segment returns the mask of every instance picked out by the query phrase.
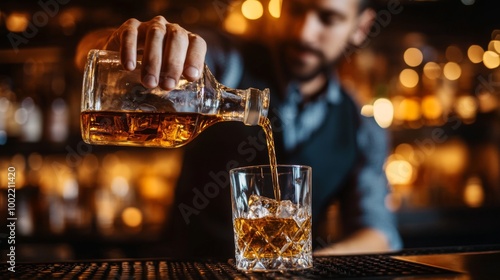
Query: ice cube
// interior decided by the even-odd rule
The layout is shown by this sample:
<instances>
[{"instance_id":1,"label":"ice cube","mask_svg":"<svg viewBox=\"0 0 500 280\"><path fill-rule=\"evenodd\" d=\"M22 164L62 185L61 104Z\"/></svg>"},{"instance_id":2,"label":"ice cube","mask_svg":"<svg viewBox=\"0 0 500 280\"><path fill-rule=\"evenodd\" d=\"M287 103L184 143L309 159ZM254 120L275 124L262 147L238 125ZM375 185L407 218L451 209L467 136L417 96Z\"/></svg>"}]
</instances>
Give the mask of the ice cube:
<instances>
[{"instance_id":1,"label":"ice cube","mask_svg":"<svg viewBox=\"0 0 500 280\"><path fill-rule=\"evenodd\" d=\"M311 214L309 210L305 207L299 207L296 213L297 214L293 216L294 219L298 225L301 225L311 217Z\"/></svg>"},{"instance_id":2,"label":"ice cube","mask_svg":"<svg viewBox=\"0 0 500 280\"><path fill-rule=\"evenodd\" d=\"M276 216L279 218L293 218L296 214L298 210L298 206L295 204L294 204L289 200L284 200L279 202L279 207L278 205Z\"/></svg>"},{"instance_id":3,"label":"ice cube","mask_svg":"<svg viewBox=\"0 0 500 280\"><path fill-rule=\"evenodd\" d=\"M131 111L156 112L174 112L172 102L166 98L165 98L160 95L148 92L146 89L142 90L136 89L126 93L121 96L121 109Z\"/></svg>"},{"instance_id":4,"label":"ice cube","mask_svg":"<svg viewBox=\"0 0 500 280\"><path fill-rule=\"evenodd\" d=\"M248 203L249 209L248 218L261 218L269 216L276 216L277 210L279 203L275 200L267 197L259 196L254 194L250 196Z\"/></svg>"}]
</instances>

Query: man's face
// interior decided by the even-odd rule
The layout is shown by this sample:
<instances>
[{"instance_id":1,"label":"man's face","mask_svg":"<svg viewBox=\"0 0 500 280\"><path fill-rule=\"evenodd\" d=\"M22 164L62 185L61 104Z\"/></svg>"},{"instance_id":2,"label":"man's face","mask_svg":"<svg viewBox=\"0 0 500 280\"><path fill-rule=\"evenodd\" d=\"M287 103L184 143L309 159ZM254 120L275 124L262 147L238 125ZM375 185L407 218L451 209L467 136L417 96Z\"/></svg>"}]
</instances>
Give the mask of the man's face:
<instances>
[{"instance_id":1,"label":"man's face","mask_svg":"<svg viewBox=\"0 0 500 280\"><path fill-rule=\"evenodd\" d=\"M308 80L328 69L341 57L343 52L352 39L352 34L358 29L359 11L359 2L351 0L283 0L281 17L276 27L275 34L278 45L278 51L288 73L293 78L301 80Z\"/></svg>"}]
</instances>

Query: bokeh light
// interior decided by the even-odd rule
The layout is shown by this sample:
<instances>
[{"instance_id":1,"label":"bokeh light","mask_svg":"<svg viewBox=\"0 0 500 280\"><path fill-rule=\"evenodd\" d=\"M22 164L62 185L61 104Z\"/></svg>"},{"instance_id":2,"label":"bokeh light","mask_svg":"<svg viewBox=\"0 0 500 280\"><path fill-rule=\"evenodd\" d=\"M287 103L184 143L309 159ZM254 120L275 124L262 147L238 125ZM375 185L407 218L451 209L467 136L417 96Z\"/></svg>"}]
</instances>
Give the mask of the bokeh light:
<instances>
[{"instance_id":1,"label":"bokeh light","mask_svg":"<svg viewBox=\"0 0 500 280\"><path fill-rule=\"evenodd\" d=\"M422 114L425 118L430 119L432 120L437 119L442 116L443 112L442 104L441 103L437 97L433 95L427 95L429 96L425 96L422 100Z\"/></svg>"},{"instance_id":2,"label":"bokeh light","mask_svg":"<svg viewBox=\"0 0 500 280\"><path fill-rule=\"evenodd\" d=\"M417 48L409 48L405 51L404 56L404 60L407 65L413 67L419 66L422 63L423 59L423 55L421 51Z\"/></svg>"},{"instance_id":3,"label":"bokeh light","mask_svg":"<svg viewBox=\"0 0 500 280\"><path fill-rule=\"evenodd\" d=\"M255 20L260 18L261 16L262 18L263 12L264 10L262 5L259 1L255 0L247 0L242 4L241 9L242 13L244 17L251 20Z\"/></svg>"},{"instance_id":4,"label":"bokeh light","mask_svg":"<svg viewBox=\"0 0 500 280\"><path fill-rule=\"evenodd\" d=\"M453 81L459 79L462 73L462 71L460 65L454 62L450 62L446 63L443 69L443 73L445 77L449 80Z\"/></svg>"},{"instance_id":5,"label":"bokeh light","mask_svg":"<svg viewBox=\"0 0 500 280\"><path fill-rule=\"evenodd\" d=\"M140 210L134 207L128 207L123 210L122 215L122 219L125 225L129 226L130 227L137 227L141 225L143 219L142 214Z\"/></svg>"},{"instance_id":6,"label":"bokeh light","mask_svg":"<svg viewBox=\"0 0 500 280\"><path fill-rule=\"evenodd\" d=\"M388 180L391 185L406 185L411 183L413 178L413 174L414 172L413 167L408 161L404 160L392 160L387 163L385 170L386 174Z\"/></svg>"},{"instance_id":7,"label":"bokeh light","mask_svg":"<svg viewBox=\"0 0 500 280\"><path fill-rule=\"evenodd\" d=\"M128 193L130 188L128 183L127 179L121 176L117 176L113 178L111 184L111 189L113 193L114 194L119 197L125 197Z\"/></svg>"},{"instance_id":8,"label":"bokeh light","mask_svg":"<svg viewBox=\"0 0 500 280\"><path fill-rule=\"evenodd\" d=\"M477 45L472 45L468 48L468 52L467 52L469 60L474 63L481 63L483 60L484 50L481 46Z\"/></svg>"},{"instance_id":9,"label":"bokeh light","mask_svg":"<svg viewBox=\"0 0 500 280\"><path fill-rule=\"evenodd\" d=\"M11 32L24 32L27 28L29 24L28 14L15 12L6 17L6 24L5 22L7 29Z\"/></svg>"},{"instance_id":10,"label":"bokeh light","mask_svg":"<svg viewBox=\"0 0 500 280\"><path fill-rule=\"evenodd\" d=\"M484 192L481 181L478 177L473 177L468 179L463 195L464 202L470 207L479 207L483 204L484 200Z\"/></svg>"},{"instance_id":11,"label":"bokeh light","mask_svg":"<svg viewBox=\"0 0 500 280\"><path fill-rule=\"evenodd\" d=\"M432 80L438 79L441 75L442 71L440 65L435 62L430 62L426 63L423 69L424 76Z\"/></svg>"},{"instance_id":12,"label":"bokeh light","mask_svg":"<svg viewBox=\"0 0 500 280\"><path fill-rule=\"evenodd\" d=\"M282 0L270 0L268 5L268 9L271 16L275 18L279 18L281 14L281 10Z\"/></svg>"},{"instance_id":13,"label":"bokeh light","mask_svg":"<svg viewBox=\"0 0 500 280\"><path fill-rule=\"evenodd\" d=\"M224 27L227 32L234 34L242 34L246 32L247 28L247 20L239 13L233 12L227 17L226 18L224 22Z\"/></svg>"},{"instance_id":14,"label":"bokeh light","mask_svg":"<svg viewBox=\"0 0 500 280\"><path fill-rule=\"evenodd\" d=\"M483 56L483 62L486 67L490 69L493 69L498 67L499 65L500 67L500 57L498 53L491 51L486 51Z\"/></svg>"},{"instance_id":15,"label":"bokeh light","mask_svg":"<svg viewBox=\"0 0 500 280\"><path fill-rule=\"evenodd\" d=\"M496 52L496 53L500 53L500 40L492 40L488 45L488 50Z\"/></svg>"},{"instance_id":16,"label":"bokeh light","mask_svg":"<svg viewBox=\"0 0 500 280\"><path fill-rule=\"evenodd\" d=\"M420 119L421 115L420 105L419 103L416 99L408 98L404 98L406 99L402 100L398 107L399 114L401 115L403 120L410 121L415 121Z\"/></svg>"},{"instance_id":17,"label":"bokeh light","mask_svg":"<svg viewBox=\"0 0 500 280\"><path fill-rule=\"evenodd\" d=\"M417 72L415 70L411 69L405 69L400 73L399 77L400 83L404 86L408 88L413 88L418 84L419 80L419 76Z\"/></svg>"},{"instance_id":18,"label":"bokeh light","mask_svg":"<svg viewBox=\"0 0 500 280\"><path fill-rule=\"evenodd\" d=\"M392 123L394 115L394 109L392 104L389 99L381 98L375 101L373 107L374 118L377 123L380 127L385 128L389 127Z\"/></svg>"},{"instance_id":19,"label":"bokeh light","mask_svg":"<svg viewBox=\"0 0 500 280\"><path fill-rule=\"evenodd\" d=\"M365 104L367 105L363 105L361 109L361 115L365 116L366 117L373 117L374 113L374 108L372 104Z\"/></svg>"},{"instance_id":20,"label":"bokeh light","mask_svg":"<svg viewBox=\"0 0 500 280\"><path fill-rule=\"evenodd\" d=\"M475 98L471 96L461 96L457 98L455 106L455 110L458 115L463 119L468 120L474 119L476 115L478 108L478 104Z\"/></svg>"}]
</instances>

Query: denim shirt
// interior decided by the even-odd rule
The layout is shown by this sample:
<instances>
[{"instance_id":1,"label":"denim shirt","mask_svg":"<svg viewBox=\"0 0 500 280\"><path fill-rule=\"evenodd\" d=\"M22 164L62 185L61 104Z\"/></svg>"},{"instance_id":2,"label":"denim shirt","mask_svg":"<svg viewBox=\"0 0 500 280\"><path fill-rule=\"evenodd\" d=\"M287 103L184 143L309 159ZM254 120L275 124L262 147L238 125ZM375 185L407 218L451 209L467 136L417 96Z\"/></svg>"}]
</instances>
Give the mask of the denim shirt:
<instances>
[{"instance_id":1,"label":"denim shirt","mask_svg":"<svg viewBox=\"0 0 500 280\"><path fill-rule=\"evenodd\" d=\"M299 144L307 141L314 131L318 130L327 113L328 109L327 103L335 104L339 102L340 96L340 89L339 84L332 79L328 81L325 93L319 95L319 97L313 102L308 102L301 106L302 100L302 96L297 86L293 84L288 86L286 98L283 103L279 105L282 118L284 147L288 151L295 149Z\"/></svg>"}]
</instances>

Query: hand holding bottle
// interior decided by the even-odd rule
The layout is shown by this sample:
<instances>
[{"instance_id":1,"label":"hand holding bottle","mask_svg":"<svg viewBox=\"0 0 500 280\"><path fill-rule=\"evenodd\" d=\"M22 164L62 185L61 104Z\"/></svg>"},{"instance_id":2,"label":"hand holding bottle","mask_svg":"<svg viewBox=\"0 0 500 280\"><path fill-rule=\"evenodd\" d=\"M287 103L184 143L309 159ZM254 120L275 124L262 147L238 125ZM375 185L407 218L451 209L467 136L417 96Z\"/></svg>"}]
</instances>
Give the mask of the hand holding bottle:
<instances>
[{"instance_id":1,"label":"hand holding bottle","mask_svg":"<svg viewBox=\"0 0 500 280\"><path fill-rule=\"evenodd\" d=\"M193 82L202 75L207 47L203 38L186 30L177 24L168 22L162 15L145 22L141 22L136 19L129 19L118 28L114 30L102 30L86 36L80 44L76 63L83 67L84 58L90 49L100 49L120 51L120 61L126 70L134 70L137 65L137 51L142 51L142 61L141 80L143 85L148 88L159 86L164 89L170 90L175 88L181 76Z\"/></svg>"}]
</instances>

